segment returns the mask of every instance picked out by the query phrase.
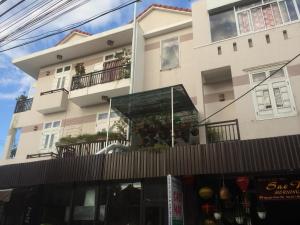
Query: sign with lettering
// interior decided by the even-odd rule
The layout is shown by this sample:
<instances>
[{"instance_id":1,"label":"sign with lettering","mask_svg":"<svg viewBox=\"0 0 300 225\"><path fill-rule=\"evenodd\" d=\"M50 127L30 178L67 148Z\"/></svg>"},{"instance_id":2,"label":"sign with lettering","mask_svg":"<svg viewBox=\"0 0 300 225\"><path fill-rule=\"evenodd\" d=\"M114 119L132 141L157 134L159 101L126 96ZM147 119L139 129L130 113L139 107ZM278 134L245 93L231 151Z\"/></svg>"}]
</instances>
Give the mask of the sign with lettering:
<instances>
[{"instance_id":1,"label":"sign with lettering","mask_svg":"<svg viewBox=\"0 0 300 225\"><path fill-rule=\"evenodd\" d=\"M182 185L180 180L170 175L167 176L168 197L168 213L169 225L183 225L184 223L183 203L183 198Z\"/></svg>"},{"instance_id":2,"label":"sign with lettering","mask_svg":"<svg viewBox=\"0 0 300 225\"><path fill-rule=\"evenodd\" d=\"M272 179L259 179L257 183L257 189L259 197L260 200L265 201L272 201L293 200L300 200L300 179L279 178L276 178Z\"/></svg>"}]
</instances>

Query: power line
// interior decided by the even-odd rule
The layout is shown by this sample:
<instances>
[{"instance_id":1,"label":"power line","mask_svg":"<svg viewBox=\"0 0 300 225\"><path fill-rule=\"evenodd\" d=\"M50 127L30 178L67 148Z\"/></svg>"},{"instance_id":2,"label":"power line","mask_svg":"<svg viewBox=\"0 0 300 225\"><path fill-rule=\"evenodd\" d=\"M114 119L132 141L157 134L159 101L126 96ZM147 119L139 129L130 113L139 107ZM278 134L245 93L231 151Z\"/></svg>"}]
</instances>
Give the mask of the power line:
<instances>
[{"instance_id":1,"label":"power line","mask_svg":"<svg viewBox=\"0 0 300 225\"><path fill-rule=\"evenodd\" d=\"M8 0L2 0L1 2L0 0L0 5L6 2Z\"/></svg>"},{"instance_id":2,"label":"power line","mask_svg":"<svg viewBox=\"0 0 300 225\"><path fill-rule=\"evenodd\" d=\"M207 121L209 119L222 111L236 102L241 99L252 91L256 88L262 84L267 80L283 69L285 67L295 60L300 56L300 53L298 54L282 66L278 69L270 74L271 75L267 77L257 84L251 88L243 94L226 105L215 112L213 113L209 116L199 122L198 126L202 126L206 124L201 124Z\"/></svg>"},{"instance_id":3,"label":"power line","mask_svg":"<svg viewBox=\"0 0 300 225\"><path fill-rule=\"evenodd\" d=\"M53 34L46 35L40 38L35 39L31 41L26 42L12 47L5 49L0 51L0 53L10 50L27 45L38 41L52 36L60 34L73 29L77 28L95 20L108 14L126 7L136 2L138 2L141 0L135 0L126 4L122 4L119 6L107 11L96 16L92 17L88 19L83 22L80 22L79 24L68 28L57 32L51 33Z\"/></svg>"},{"instance_id":4,"label":"power line","mask_svg":"<svg viewBox=\"0 0 300 225\"><path fill-rule=\"evenodd\" d=\"M25 1L26 0L21 0L21 1L17 3L1 14L0 13L0 17L4 16L6 14L10 11L12 10Z\"/></svg>"}]
</instances>

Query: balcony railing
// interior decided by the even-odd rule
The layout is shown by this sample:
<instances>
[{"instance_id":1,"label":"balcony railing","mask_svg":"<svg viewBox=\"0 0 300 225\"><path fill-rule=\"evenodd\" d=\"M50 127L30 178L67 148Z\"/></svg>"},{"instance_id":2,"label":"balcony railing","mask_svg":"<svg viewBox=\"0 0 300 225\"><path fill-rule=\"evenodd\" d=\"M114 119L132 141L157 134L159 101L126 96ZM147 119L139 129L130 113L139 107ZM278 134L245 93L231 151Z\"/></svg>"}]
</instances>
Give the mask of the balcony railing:
<instances>
[{"instance_id":1,"label":"balcony railing","mask_svg":"<svg viewBox=\"0 0 300 225\"><path fill-rule=\"evenodd\" d=\"M32 105L33 99L34 98L28 98L30 99L22 100L17 101L16 106L14 112L14 113L18 113L30 110Z\"/></svg>"},{"instance_id":2,"label":"balcony railing","mask_svg":"<svg viewBox=\"0 0 300 225\"><path fill-rule=\"evenodd\" d=\"M95 85L106 83L130 77L130 64L124 64L124 65L117 67L112 68L94 72L83 75L74 76L72 79L71 87L71 91L88 87Z\"/></svg>"},{"instance_id":3,"label":"balcony railing","mask_svg":"<svg viewBox=\"0 0 300 225\"><path fill-rule=\"evenodd\" d=\"M65 158L83 156L90 155L94 155L102 149L106 147L106 141L101 140L101 141L74 144L57 146L58 158ZM125 146L128 146L129 142L128 141L120 140L111 140L108 142L108 146L114 143L119 144L121 144Z\"/></svg>"},{"instance_id":4,"label":"balcony railing","mask_svg":"<svg viewBox=\"0 0 300 225\"><path fill-rule=\"evenodd\" d=\"M41 96L51 94L58 92L64 92L68 94L70 93L65 89L63 88L59 89L57 89L44 92L41 92L40 94Z\"/></svg>"},{"instance_id":5,"label":"balcony railing","mask_svg":"<svg viewBox=\"0 0 300 225\"><path fill-rule=\"evenodd\" d=\"M53 152L49 152L45 153L31 154L27 155L27 159L39 158L48 157L53 158L57 158L57 154Z\"/></svg>"},{"instance_id":6,"label":"balcony railing","mask_svg":"<svg viewBox=\"0 0 300 225\"><path fill-rule=\"evenodd\" d=\"M235 120L223 121L219 122L209 123L205 125L206 131L206 135L207 143L216 143L220 142L231 141L240 140L240 134L238 121L236 118Z\"/></svg>"}]
</instances>

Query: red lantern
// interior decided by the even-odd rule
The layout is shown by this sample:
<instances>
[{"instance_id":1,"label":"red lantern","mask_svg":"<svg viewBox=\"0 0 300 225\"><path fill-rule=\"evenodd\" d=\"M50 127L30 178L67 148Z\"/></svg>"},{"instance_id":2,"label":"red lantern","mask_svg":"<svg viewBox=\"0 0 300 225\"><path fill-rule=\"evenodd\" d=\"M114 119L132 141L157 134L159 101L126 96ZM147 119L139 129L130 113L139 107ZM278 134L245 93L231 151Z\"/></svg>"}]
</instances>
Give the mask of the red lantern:
<instances>
[{"instance_id":1,"label":"red lantern","mask_svg":"<svg viewBox=\"0 0 300 225\"><path fill-rule=\"evenodd\" d=\"M195 181L195 177L193 176L185 176L184 175L183 180L186 185L193 185Z\"/></svg>"},{"instance_id":2,"label":"red lantern","mask_svg":"<svg viewBox=\"0 0 300 225\"><path fill-rule=\"evenodd\" d=\"M238 177L236 180L236 182L239 188L244 192L246 192L248 188L249 182L249 178L245 176L241 177Z\"/></svg>"},{"instance_id":3,"label":"red lantern","mask_svg":"<svg viewBox=\"0 0 300 225\"><path fill-rule=\"evenodd\" d=\"M211 204L206 203L205 205L204 203L201 207L202 211L207 214L212 214L210 213L214 212L215 207Z\"/></svg>"}]
</instances>

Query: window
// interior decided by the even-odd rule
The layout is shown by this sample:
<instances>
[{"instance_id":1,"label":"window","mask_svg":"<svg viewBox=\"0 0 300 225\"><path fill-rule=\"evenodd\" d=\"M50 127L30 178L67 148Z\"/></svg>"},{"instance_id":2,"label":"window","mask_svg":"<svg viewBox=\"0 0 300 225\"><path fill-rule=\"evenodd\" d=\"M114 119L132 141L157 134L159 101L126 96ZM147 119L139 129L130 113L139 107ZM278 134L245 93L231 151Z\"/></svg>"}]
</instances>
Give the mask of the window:
<instances>
[{"instance_id":1,"label":"window","mask_svg":"<svg viewBox=\"0 0 300 225\"><path fill-rule=\"evenodd\" d=\"M97 115L96 132L103 132L107 130L108 120L108 113L98 113ZM110 129L112 129L112 131L116 131L116 128L114 127L114 123L120 119L116 112L112 111L111 110L110 117Z\"/></svg>"},{"instance_id":2,"label":"window","mask_svg":"<svg viewBox=\"0 0 300 225\"><path fill-rule=\"evenodd\" d=\"M300 0L257 0L256 2L237 6L232 9L210 15L210 20L212 41L218 41L237 36L239 34L245 34L261 30L269 29L270 28L294 21L299 20L300 16Z\"/></svg>"},{"instance_id":3,"label":"window","mask_svg":"<svg viewBox=\"0 0 300 225\"><path fill-rule=\"evenodd\" d=\"M68 65L68 66L61 67L56 69L56 72L53 85L53 90L57 89L66 88L68 87L69 76L71 71L71 66Z\"/></svg>"},{"instance_id":4,"label":"window","mask_svg":"<svg viewBox=\"0 0 300 225\"><path fill-rule=\"evenodd\" d=\"M60 121L55 121L51 122L48 122L44 124L44 129L43 129L41 145L41 150L46 151L52 151L56 148L55 143L58 142L61 123Z\"/></svg>"},{"instance_id":5,"label":"window","mask_svg":"<svg viewBox=\"0 0 300 225\"><path fill-rule=\"evenodd\" d=\"M286 69L282 69L276 73L277 69L263 70L265 71L254 72L250 74L250 78L253 85L255 85L270 76L272 76L259 86L253 91L253 96L257 118L260 119L266 119L282 117L296 115L296 110L295 105L292 93L287 75Z\"/></svg>"},{"instance_id":6,"label":"window","mask_svg":"<svg viewBox=\"0 0 300 225\"><path fill-rule=\"evenodd\" d=\"M161 68L162 70L166 70L175 68L179 66L179 44L177 36L176 38L174 38L162 41L161 48Z\"/></svg>"},{"instance_id":7,"label":"window","mask_svg":"<svg viewBox=\"0 0 300 225\"><path fill-rule=\"evenodd\" d=\"M233 9L231 9L231 10L212 15L210 15L210 25L211 29L212 41L217 41L225 39L236 36L237 35L237 31L235 17Z\"/></svg>"},{"instance_id":8,"label":"window","mask_svg":"<svg viewBox=\"0 0 300 225\"><path fill-rule=\"evenodd\" d=\"M296 6L293 0L285 0L261 1L261 0L254 3L250 4L240 7L235 7L236 14L239 33L242 34L260 30L267 29L271 28L278 25L292 21L298 20L299 16L296 9Z\"/></svg>"}]
</instances>

